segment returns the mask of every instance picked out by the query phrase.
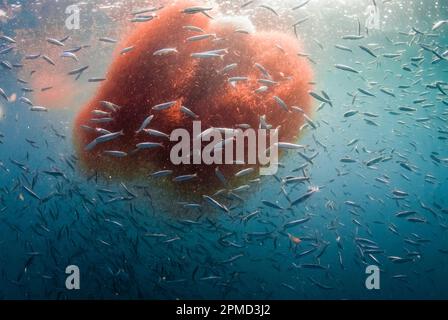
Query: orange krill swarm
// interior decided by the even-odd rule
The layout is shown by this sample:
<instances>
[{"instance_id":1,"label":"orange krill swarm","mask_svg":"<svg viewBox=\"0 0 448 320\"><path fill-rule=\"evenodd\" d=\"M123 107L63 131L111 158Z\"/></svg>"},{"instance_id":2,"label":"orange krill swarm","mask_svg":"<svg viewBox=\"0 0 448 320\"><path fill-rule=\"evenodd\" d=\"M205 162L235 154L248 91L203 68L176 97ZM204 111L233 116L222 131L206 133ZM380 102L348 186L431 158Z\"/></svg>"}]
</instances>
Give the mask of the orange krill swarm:
<instances>
[{"instance_id":1,"label":"orange krill swarm","mask_svg":"<svg viewBox=\"0 0 448 320\"><path fill-rule=\"evenodd\" d=\"M76 148L84 169L88 171L96 171L118 179L147 179L148 174L162 170L173 170L171 178L163 178L174 188L184 188L188 193L213 192L223 187L215 172L216 165L194 164L174 165L170 160L170 150L176 143L162 137L150 136L146 131L136 132L147 117L155 115L148 128L169 134L175 129L182 128L192 132L193 118L180 110L181 106L185 106L198 116L203 130L210 128L235 128L239 124L247 124L254 128L260 128L260 116L264 116L273 129L279 127L279 142L296 142L299 136L299 129L304 121L303 114L290 108L297 105L306 113L311 112L311 101L308 93L311 88L312 72L307 60L297 55L301 50L299 43L294 37L278 32L241 32L229 17L211 19L202 13L192 14L181 13L184 9L196 5L188 1L181 1L157 11L157 18L149 22L139 24L119 43L113 60L108 70L106 78L92 99L82 107L75 120L74 133ZM245 179L254 177L257 171L253 175L242 178L235 177L235 173L246 167L241 165L219 165L219 169L232 185L238 185ZM86 148L94 139L101 135L95 128L102 128L112 132L124 132L118 138ZM136 144L149 141L162 143L164 147L136 151ZM172 181L173 177L197 173L197 178L192 182L177 183ZM193 53L207 52L219 49L220 57L202 58L192 57ZM159 111L153 110L153 106L176 100L175 106ZM263 84L260 79L272 79L266 91L256 92ZM208 38L196 41L187 41L187 38L202 34L211 34ZM113 157L104 152L112 150L125 152L127 156ZM107 101L116 105L114 111L103 107L101 101ZM281 107L274 97L280 97L289 108L288 112ZM229 82L229 77L247 77L247 81ZM236 67L227 73L222 71L224 67L236 63ZM185 26L194 26L202 29L204 33L196 32ZM174 48L160 55L154 55L158 50ZM113 118L109 121L95 122L94 118ZM107 112L102 116L96 115L95 109Z\"/></svg>"}]
</instances>

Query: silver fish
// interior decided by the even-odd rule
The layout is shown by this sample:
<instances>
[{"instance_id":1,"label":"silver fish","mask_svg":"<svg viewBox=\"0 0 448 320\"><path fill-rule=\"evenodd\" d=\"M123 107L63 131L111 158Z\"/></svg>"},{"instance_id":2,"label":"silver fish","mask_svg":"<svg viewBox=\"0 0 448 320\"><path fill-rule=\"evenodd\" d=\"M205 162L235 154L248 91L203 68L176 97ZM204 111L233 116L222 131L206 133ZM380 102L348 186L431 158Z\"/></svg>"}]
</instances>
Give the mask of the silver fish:
<instances>
[{"instance_id":1,"label":"silver fish","mask_svg":"<svg viewBox=\"0 0 448 320\"><path fill-rule=\"evenodd\" d=\"M227 213L230 211L225 205L220 203L216 200L209 196L205 195L201 196L212 206Z\"/></svg>"},{"instance_id":2,"label":"silver fish","mask_svg":"<svg viewBox=\"0 0 448 320\"><path fill-rule=\"evenodd\" d=\"M190 25L186 26L183 26L183 29L190 31L201 33L204 33L204 30L199 27Z\"/></svg>"},{"instance_id":3,"label":"silver fish","mask_svg":"<svg viewBox=\"0 0 448 320\"><path fill-rule=\"evenodd\" d=\"M122 55L123 55L127 53L132 51L132 49L133 51L135 47L133 46L129 46L131 47L127 47L121 50L120 53Z\"/></svg>"},{"instance_id":4,"label":"silver fish","mask_svg":"<svg viewBox=\"0 0 448 320\"><path fill-rule=\"evenodd\" d=\"M194 6L182 10L181 12L185 14L191 14L204 13L213 9L213 7L198 6Z\"/></svg>"},{"instance_id":5,"label":"silver fish","mask_svg":"<svg viewBox=\"0 0 448 320\"><path fill-rule=\"evenodd\" d=\"M171 170L162 170L155 172L149 175L152 177L156 178L168 176L172 174L174 172Z\"/></svg>"},{"instance_id":6,"label":"silver fish","mask_svg":"<svg viewBox=\"0 0 448 320\"><path fill-rule=\"evenodd\" d=\"M157 50L153 53L153 56L165 56L178 53L177 49L175 48L165 48Z\"/></svg>"},{"instance_id":7,"label":"silver fish","mask_svg":"<svg viewBox=\"0 0 448 320\"><path fill-rule=\"evenodd\" d=\"M188 108L184 106L181 106L180 111L185 114L189 116L194 119L196 119L200 117Z\"/></svg>"},{"instance_id":8,"label":"silver fish","mask_svg":"<svg viewBox=\"0 0 448 320\"><path fill-rule=\"evenodd\" d=\"M143 142L136 145L137 149L141 150L146 149L163 148L163 144L159 143L151 142Z\"/></svg>"},{"instance_id":9,"label":"silver fish","mask_svg":"<svg viewBox=\"0 0 448 320\"><path fill-rule=\"evenodd\" d=\"M119 137L124 135L124 133L122 129L121 131L117 132L109 133L98 137L88 144L85 148L86 151L89 151L93 149L96 145L117 139Z\"/></svg>"},{"instance_id":10,"label":"silver fish","mask_svg":"<svg viewBox=\"0 0 448 320\"><path fill-rule=\"evenodd\" d=\"M152 107L152 110L159 111L165 110L170 108L176 104L178 102L176 101L169 101L171 102L167 102L156 105Z\"/></svg>"},{"instance_id":11,"label":"silver fish","mask_svg":"<svg viewBox=\"0 0 448 320\"><path fill-rule=\"evenodd\" d=\"M60 41L56 39L52 38L48 38L46 39L48 43L58 46L62 47L65 46L64 43L63 43Z\"/></svg>"},{"instance_id":12,"label":"silver fish","mask_svg":"<svg viewBox=\"0 0 448 320\"><path fill-rule=\"evenodd\" d=\"M173 179L173 182L183 182L192 180L197 178L197 174L196 173L194 174L182 175L178 176Z\"/></svg>"},{"instance_id":13,"label":"silver fish","mask_svg":"<svg viewBox=\"0 0 448 320\"><path fill-rule=\"evenodd\" d=\"M33 106L29 109L32 111L42 112L46 112L49 110L45 107L41 106Z\"/></svg>"},{"instance_id":14,"label":"silver fish","mask_svg":"<svg viewBox=\"0 0 448 320\"><path fill-rule=\"evenodd\" d=\"M216 34L203 34L201 35L193 36L186 39L187 42L192 42L204 40L217 37L216 36Z\"/></svg>"},{"instance_id":15,"label":"silver fish","mask_svg":"<svg viewBox=\"0 0 448 320\"><path fill-rule=\"evenodd\" d=\"M273 97L277 104L284 110L288 112L289 112L289 109L287 105L280 97L276 96Z\"/></svg>"},{"instance_id":16,"label":"silver fish","mask_svg":"<svg viewBox=\"0 0 448 320\"><path fill-rule=\"evenodd\" d=\"M75 53L64 51L61 55L60 57L65 58L70 58L77 62L79 61L79 60Z\"/></svg>"},{"instance_id":17,"label":"silver fish","mask_svg":"<svg viewBox=\"0 0 448 320\"><path fill-rule=\"evenodd\" d=\"M151 115L149 116L144 120L139 128L136 132L136 133L140 133L142 131L149 125L154 117L154 115Z\"/></svg>"},{"instance_id":18,"label":"silver fish","mask_svg":"<svg viewBox=\"0 0 448 320\"><path fill-rule=\"evenodd\" d=\"M144 132L151 136L163 138L169 139L170 137L170 135L159 131L158 130L150 129L143 129Z\"/></svg>"},{"instance_id":19,"label":"silver fish","mask_svg":"<svg viewBox=\"0 0 448 320\"><path fill-rule=\"evenodd\" d=\"M105 154L105 155L117 158L122 158L127 156L127 153L122 151L107 150L102 153Z\"/></svg>"},{"instance_id":20,"label":"silver fish","mask_svg":"<svg viewBox=\"0 0 448 320\"><path fill-rule=\"evenodd\" d=\"M101 42L110 43L115 43L119 42L115 39L108 37L103 37L99 38L100 43Z\"/></svg>"},{"instance_id":21,"label":"silver fish","mask_svg":"<svg viewBox=\"0 0 448 320\"><path fill-rule=\"evenodd\" d=\"M253 168L247 168L242 170L241 170L236 173L235 176L236 177L240 177L251 174L256 170Z\"/></svg>"},{"instance_id":22,"label":"silver fish","mask_svg":"<svg viewBox=\"0 0 448 320\"><path fill-rule=\"evenodd\" d=\"M335 64L335 68L345 71L351 72L354 73L358 73L360 72L351 67L346 65L340 64Z\"/></svg>"}]
</instances>

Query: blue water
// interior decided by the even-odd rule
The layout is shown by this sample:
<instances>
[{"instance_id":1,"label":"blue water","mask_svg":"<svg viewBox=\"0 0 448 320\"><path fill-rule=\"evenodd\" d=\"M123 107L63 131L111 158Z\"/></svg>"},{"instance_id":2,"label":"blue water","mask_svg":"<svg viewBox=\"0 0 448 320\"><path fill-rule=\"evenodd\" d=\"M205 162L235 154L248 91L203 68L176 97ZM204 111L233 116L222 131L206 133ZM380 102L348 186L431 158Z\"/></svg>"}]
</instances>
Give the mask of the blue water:
<instances>
[{"instance_id":1,"label":"blue water","mask_svg":"<svg viewBox=\"0 0 448 320\"><path fill-rule=\"evenodd\" d=\"M434 22L448 18L448 7L446 1L396 1L380 4L380 30L370 30L363 40L340 40L343 35L358 33L356 16L364 23L364 13L370 1L337 1L313 0L305 7L291 13L287 10L301 1L270 2L288 21L282 24L264 19L253 21L257 27L288 29L291 22L309 15L311 20L302 24L299 32L305 45L304 50L314 62L317 92L324 90L331 98L334 107L326 105L312 116L317 128L304 128L300 142L308 146L307 154L319 153L306 168L312 184L321 190L291 210L276 210L263 205L261 200L277 201L280 206L289 207L276 177L263 177L260 185L241 195L245 202L236 203L229 216L204 205L201 213L192 213L199 223L191 224L171 213L178 199L170 199L143 183L125 182L128 189L140 196L132 200L107 203L113 196L126 196L126 191L119 182L109 181L103 177L86 177L78 167L72 141L73 120L84 96L77 104L45 113L31 112L23 103L2 101L0 125L0 297L10 299L144 298L167 299L431 299L448 298L448 183L447 117L447 97L439 90L426 86L438 82L448 94L448 61L431 64L434 55L422 49L420 43L429 45L441 54L448 49L448 24L432 32ZM36 32L45 39L49 21L60 21L65 3L61 2L51 11L27 1L22 1L22 9L9 19L2 19L0 34L16 37ZM82 18L90 28L105 31L116 23L100 10ZM277 178L301 173L290 173L306 161L291 150L281 161L284 167L280 168ZM8 93L21 93L14 72L0 67L0 86ZM81 289L68 291L65 286L67 265L77 265L81 273ZM377 265L380 269L380 290L368 290L365 285L367 265ZM303 239L296 247L282 229L283 223L310 216L310 221L285 231ZM377 262L362 251L356 238L365 238L374 242L381 252L373 255ZM309 183L285 187L293 200L308 191ZM394 216L398 211L414 211L426 222L418 223ZM55 193L48 201L42 202L30 196L22 187L34 184L35 192L43 197ZM409 44L413 36L400 34L412 32L412 27L437 36L425 35ZM409 72L402 69L416 55L426 59ZM333 64L345 64L362 71L360 75L335 69ZM390 160L368 167L364 163L380 155L391 156ZM67 178L49 176L41 172L53 167L62 170ZM354 103L352 95L358 88L369 89L376 97L368 97L358 94ZM358 48L369 43L380 58L375 59ZM94 57L105 57L106 62L98 60L98 69L104 68L111 57L111 50ZM383 58L381 54L403 50L400 59ZM394 199L392 192L395 188L409 193L402 199ZM256 210L261 212L245 224L240 218ZM433 106L425 108L412 102L423 97ZM18 61L21 55L18 51L0 58ZM320 264L324 269L307 269L299 266L305 264ZM381 87L392 88L395 98L380 92ZM398 111L399 106L415 106L416 112ZM335 49L336 44L351 47L352 53ZM339 160L346 156L356 159L357 163L343 163ZM360 110L358 114L347 118L343 114L352 109ZM391 255L410 260L402 263L391 261ZM252 232L271 232L268 237L255 237ZM412 172L399 165L402 161L414 167ZM388 184L377 181L378 177L387 177ZM372 120L379 126L366 124L365 118ZM362 112L374 113L377 117L363 116ZM346 146L353 139L360 139L353 146ZM244 2L232 2L228 10ZM408 89L399 89L399 85L410 85ZM111 196L100 189L113 190ZM299 255L315 247L309 255ZM147 234L165 234L163 238Z\"/></svg>"}]
</instances>

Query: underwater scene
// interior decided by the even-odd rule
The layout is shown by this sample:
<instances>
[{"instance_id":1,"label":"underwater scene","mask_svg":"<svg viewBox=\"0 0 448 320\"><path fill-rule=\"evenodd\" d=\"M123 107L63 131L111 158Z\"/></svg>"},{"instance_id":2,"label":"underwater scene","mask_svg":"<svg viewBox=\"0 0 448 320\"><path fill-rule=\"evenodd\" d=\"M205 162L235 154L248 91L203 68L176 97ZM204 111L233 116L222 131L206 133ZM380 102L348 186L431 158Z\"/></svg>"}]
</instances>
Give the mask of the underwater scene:
<instances>
[{"instance_id":1,"label":"underwater scene","mask_svg":"<svg viewBox=\"0 0 448 320\"><path fill-rule=\"evenodd\" d=\"M78 2L69 0L4 0L0 2L0 299L93 299L218 300L399 299L448 299L448 272L448 1L444 0L176 0L87 0Z\"/></svg>"}]
</instances>

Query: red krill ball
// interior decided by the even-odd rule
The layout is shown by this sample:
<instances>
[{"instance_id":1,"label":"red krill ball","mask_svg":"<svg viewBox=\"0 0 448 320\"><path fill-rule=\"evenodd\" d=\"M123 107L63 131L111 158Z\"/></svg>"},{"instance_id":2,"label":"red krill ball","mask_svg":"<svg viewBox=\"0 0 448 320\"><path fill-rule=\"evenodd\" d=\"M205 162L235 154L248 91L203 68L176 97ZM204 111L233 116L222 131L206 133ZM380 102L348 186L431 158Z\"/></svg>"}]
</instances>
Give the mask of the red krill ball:
<instances>
[{"instance_id":1,"label":"red krill ball","mask_svg":"<svg viewBox=\"0 0 448 320\"><path fill-rule=\"evenodd\" d=\"M248 34L240 31L226 19L211 19L203 14L186 14L181 11L198 4L188 1L181 1L157 11L157 17L151 21L139 24L119 43L104 81L92 99L81 108L75 120L74 129L75 146L85 171L98 171L118 180L146 179L150 173L162 170L172 170L173 174L168 178L164 178L166 188L180 189L191 195L210 194L223 187L215 172L216 165L173 165L170 159L170 148L177 143L164 138L151 136L144 132L136 133L145 118L152 114L153 118L148 128L169 134L176 128L185 128L192 134L192 118L179 110L184 105L196 114L203 130L211 127L234 128L239 124L248 124L253 128L259 128L261 115L265 115L267 122L274 128L279 127L279 140L283 142L296 142L299 136L299 129L304 121L303 115L292 110L290 106L299 106L308 116L311 111L311 101L308 93L311 89L312 71L307 60L297 55L301 50L300 45L294 37L280 32L257 32ZM112 132L123 131L123 135L110 141L98 144L92 148L85 148L100 134L85 127L102 128ZM236 179L235 173L246 167L241 165L217 165L231 185L238 185L254 175ZM266 92L256 93L256 89L263 85L259 80L267 77L255 64L262 65L276 84L268 87ZM194 58L190 54L226 48L226 53L220 58ZM185 26L199 27L207 34L216 35L199 41L186 41L187 38L203 34L189 30ZM137 144L150 141L163 143L163 148L135 151ZM190 182L172 182L173 177L195 173L198 177ZM153 111L152 106L176 100L175 106L161 111ZM112 112L102 106L101 101L107 101L121 107ZM231 84L227 78L236 76L247 77L249 80ZM224 67L235 62L238 66L227 74L220 72ZM177 49L166 55L152 55L157 51L166 48ZM121 157L111 156L104 151L122 151L128 155ZM275 96L281 98L289 108L286 112L275 100ZM94 118L113 118L108 122L95 122ZM111 113L98 116L94 109ZM123 48L131 48L130 52L122 53Z\"/></svg>"}]
</instances>

